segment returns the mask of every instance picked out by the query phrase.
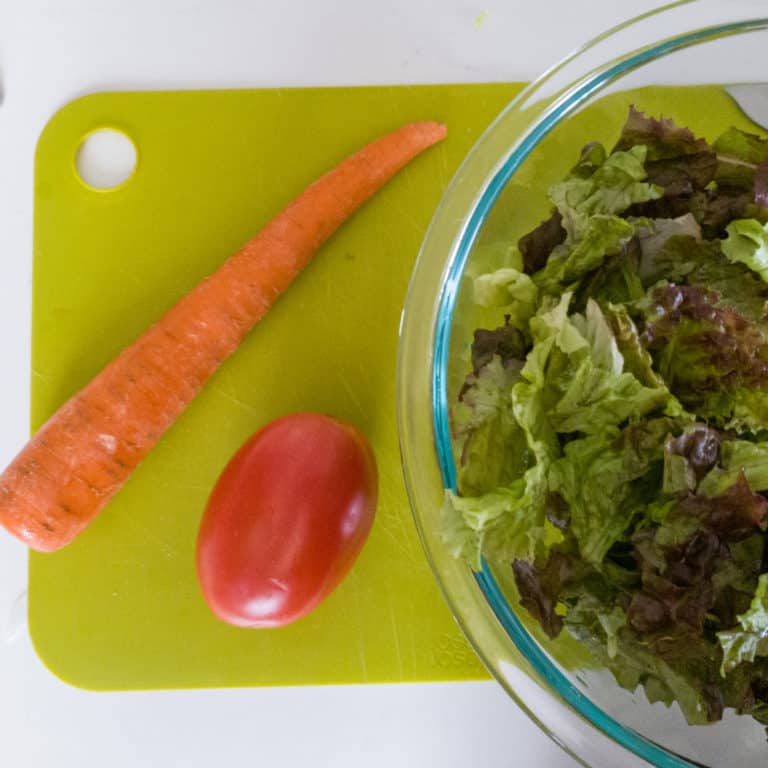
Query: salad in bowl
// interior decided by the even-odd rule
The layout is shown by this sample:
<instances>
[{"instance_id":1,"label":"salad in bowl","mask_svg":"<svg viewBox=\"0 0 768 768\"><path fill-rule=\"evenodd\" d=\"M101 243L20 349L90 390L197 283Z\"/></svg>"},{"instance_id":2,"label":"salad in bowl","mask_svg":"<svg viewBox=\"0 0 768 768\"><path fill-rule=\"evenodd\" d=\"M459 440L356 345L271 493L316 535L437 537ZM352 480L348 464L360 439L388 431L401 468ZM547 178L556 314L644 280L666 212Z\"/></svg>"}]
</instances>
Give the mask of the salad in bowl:
<instances>
[{"instance_id":1,"label":"salad in bowl","mask_svg":"<svg viewBox=\"0 0 768 768\"><path fill-rule=\"evenodd\" d=\"M451 428L458 452L456 490L448 492L442 518L444 540L452 553L479 571L483 560L512 572L521 605L551 639L569 632L627 689L642 687L649 702L677 703L690 725L717 722L728 708L768 723L768 284L768 139L731 127L711 143L670 119L650 117L633 106L613 148L588 143L561 179L547 190L552 214L503 252L492 270L474 276L474 302L498 323L474 330L469 369L456 401L450 404Z\"/></svg>"}]
</instances>

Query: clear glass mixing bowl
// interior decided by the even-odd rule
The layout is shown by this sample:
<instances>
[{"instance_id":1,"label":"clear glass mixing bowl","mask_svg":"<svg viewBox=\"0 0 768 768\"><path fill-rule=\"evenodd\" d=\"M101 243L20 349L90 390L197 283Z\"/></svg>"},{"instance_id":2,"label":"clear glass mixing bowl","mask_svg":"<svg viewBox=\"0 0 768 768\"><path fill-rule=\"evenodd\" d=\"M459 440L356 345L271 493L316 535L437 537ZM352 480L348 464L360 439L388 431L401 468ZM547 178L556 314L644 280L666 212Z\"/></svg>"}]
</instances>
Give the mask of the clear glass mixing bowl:
<instances>
[{"instance_id":1,"label":"clear glass mixing bowl","mask_svg":"<svg viewBox=\"0 0 768 768\"><path fill-rule=\"evenodd\" d=\"M550 641L535 630L509 589L508 576L486 566L477 574L451 557L441 541L439 517L445 489L455 486L455 457L449 429L449 403L454 402L467 368L467 351L476 319L467 288L471 274L494 264L505 243L513 243L549 214L545 190L574 164L581 146L594 139L613 145L631 103L657 117L661 112L711 139L737 119L744 120L723 86L768 80L764 54L768 47L768 4L763 0L690 0L669 5L604 33L554 67L522 92L487 130L454 177L432 221L413 275L402 322L398 380L398 411L404 472L415 517L432 568L460 625L489 670L539 726L581 763L598 768L623 768L651 764L668 768L695 766L754 768L768 764L766 732L750 718L728 715L718 725L689 727L678 709L648 703L643 694L622 690L607 671L573 664L573 641Z\"/></svg>"}]
</instances>

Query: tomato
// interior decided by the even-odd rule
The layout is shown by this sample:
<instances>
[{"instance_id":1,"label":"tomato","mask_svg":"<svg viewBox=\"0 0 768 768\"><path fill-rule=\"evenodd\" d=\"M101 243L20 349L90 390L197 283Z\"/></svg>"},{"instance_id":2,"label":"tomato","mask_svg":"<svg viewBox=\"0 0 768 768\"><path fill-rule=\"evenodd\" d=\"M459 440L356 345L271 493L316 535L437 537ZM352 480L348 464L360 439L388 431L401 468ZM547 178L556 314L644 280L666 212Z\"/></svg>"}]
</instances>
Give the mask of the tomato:
<instances>
[{"instance_id":1,"label":"tomato","mask_svg":"<svg viewBox=\"0 0 768 768\"><path fill-rule=\"evenodd\" d=\"M288 624L310 612L338 586L357 558L367 538L374 519L378 486L375 457L368 441L356 428L330 417L313 413L299 413L274 420L250 438L230 460L212 491L200 527L197 544L197 572L204 597L215 615L229 624L246 627L274 627Z\"/></svg>"}]
</instances>

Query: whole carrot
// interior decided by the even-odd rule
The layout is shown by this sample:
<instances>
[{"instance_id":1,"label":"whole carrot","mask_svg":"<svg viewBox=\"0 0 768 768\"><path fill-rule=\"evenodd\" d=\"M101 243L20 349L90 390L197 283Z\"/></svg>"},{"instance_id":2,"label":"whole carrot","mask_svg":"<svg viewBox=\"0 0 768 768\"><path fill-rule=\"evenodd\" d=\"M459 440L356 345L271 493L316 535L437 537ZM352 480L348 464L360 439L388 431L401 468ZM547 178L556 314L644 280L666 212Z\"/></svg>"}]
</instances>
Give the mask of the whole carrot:
<instances>
[{"instance_id":1,"label":"whole carrot","mask_svg":"<svg viewBox=\"0 0 768 768\"><path fill-rule=\"evenodd\" d=\"M140 337L111 361L91 382L62 405L29 442L0 477L0 523L29 546L40 551L55 551L73 540L103 508L164 433L190 403L224 359L233 353L251 330L335 230L412 158L447 135L445 127L436 122L411 123L365 146L307 188L252 239L171 308Z\"/></svg>"}]
</instances>

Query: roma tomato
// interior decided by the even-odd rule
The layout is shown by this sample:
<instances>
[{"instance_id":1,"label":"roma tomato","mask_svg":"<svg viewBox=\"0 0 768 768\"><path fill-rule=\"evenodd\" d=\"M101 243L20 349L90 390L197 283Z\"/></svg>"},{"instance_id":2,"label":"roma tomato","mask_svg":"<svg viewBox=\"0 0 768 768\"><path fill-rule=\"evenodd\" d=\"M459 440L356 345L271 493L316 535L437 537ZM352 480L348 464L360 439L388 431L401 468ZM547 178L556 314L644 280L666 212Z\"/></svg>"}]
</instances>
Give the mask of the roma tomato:
<instances>
[{"instance_id":1,"label":"roma tomato","mask_svg":"<svg viewBox=\"0 0 768 768\"><path fill-rule=\"evenodd\" d=\"M355 428L325 415L302 412L272 421L246 442L227 465L212 492L202 520L197 543L197 571L203 594L213 613L226 622L242 627L275 627L291 623L316 607L341 582L362 549L373 523L377 497L377 472L373 452L366 438Z\"/></svg>"}]
</instances>

